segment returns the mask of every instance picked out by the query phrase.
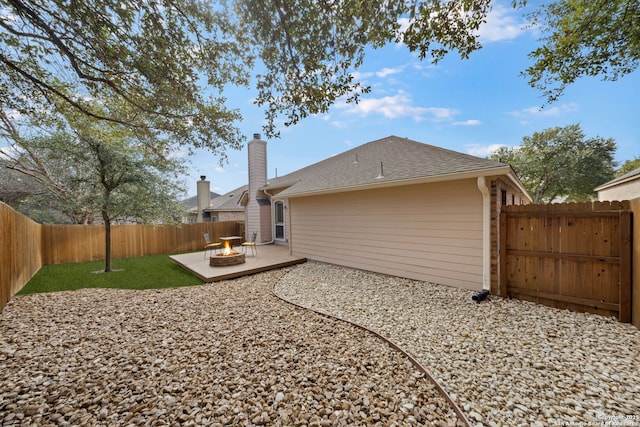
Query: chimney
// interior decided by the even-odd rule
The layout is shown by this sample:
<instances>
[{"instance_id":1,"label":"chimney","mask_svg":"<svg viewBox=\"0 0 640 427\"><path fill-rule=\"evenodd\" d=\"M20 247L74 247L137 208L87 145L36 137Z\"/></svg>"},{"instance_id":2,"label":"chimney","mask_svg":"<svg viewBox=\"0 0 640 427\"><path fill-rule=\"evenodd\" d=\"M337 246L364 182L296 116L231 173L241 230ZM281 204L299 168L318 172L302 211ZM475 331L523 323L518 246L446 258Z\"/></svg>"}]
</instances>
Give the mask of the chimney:
<instances>
[{"instance_id":1,"label":"chimney","mask_svg":"<svg viewBox=\"0 0 640 427\"><path fill-rule=\"evenodd\" d=\"M252 140L248 142L248 192L249 198L245 210L245 239L249 239L253 232L258 232L256 243L266 242L272 240L271 221L271 202L269 197L259 189L267 184L267 155L266 142L260 139L261 135L259 133L255 133Z\"/></svg>"},{"instance_id":2,"label":"chimney","mask_svg":"<svg viewBox=\"0 0 640 427\"><path fill-rule=\"evenodd\" d=\"M210 205L210 181L206 180L206 176L202 175L200 181L197 182L197 223L204 222L203 211L206 207L207 209Z\"/></svg>"}]
</instances>

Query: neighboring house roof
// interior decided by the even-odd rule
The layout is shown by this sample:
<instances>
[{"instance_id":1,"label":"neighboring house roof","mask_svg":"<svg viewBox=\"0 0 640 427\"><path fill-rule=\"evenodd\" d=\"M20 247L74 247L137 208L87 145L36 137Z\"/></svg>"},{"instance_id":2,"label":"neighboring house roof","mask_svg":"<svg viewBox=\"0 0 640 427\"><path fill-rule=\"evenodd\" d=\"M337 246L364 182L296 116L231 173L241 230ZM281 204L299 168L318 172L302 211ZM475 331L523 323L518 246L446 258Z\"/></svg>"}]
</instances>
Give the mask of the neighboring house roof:
<instances>
[{"instance_id":1,"label":"neighboring house roof","mask_svg":"<svg viewBox=\"0 0 640 427\"><path fill-rule=\"evenodd\" d=\"M197 195L189 198L185 199L180 202L184 205L189 208L196 208L197 206ZM220 196L219 194L214 192L210 192L210 199L212 200Z\"/></svg>"},{"instance_id":2,"label":"neighboring house roof","mask_svg":"<svg viewBox=\"0 0 640 427\"><path fill-rule=\"evenodd\" d=\"M637 168L623 175L605 183L598 187L593 190L596 191L601 191L611 187L615 186L638 179L640 179L640 168Z\"/></svg>"},{"instance_id":3,"label":"neighboring house roof","mask_svg":"<svg viewBox=\"0 0 640 427\"><path fill-rule=\"evenodd\" d=\"M395 136L390 136L357 147L286 175L270 180L262 189L269 194L276 194L280 197L290 197L384 186L403 185L414 183L442 181L492 175L509 175L516 185L522 190L523 194L528 194L509 165L496 161L473 156Z\"/></svg>"},{"instance_id":4,"label":"neighboring house roof","mask_svg":"<svg viewBox=\"0 0 640 427\"><path fill-rule=\"evenodd\" d=\"M248 191L248 185L244 185L233 190L223 195L212 200L209 207L203 210L209 212L216 211L242 211L245 209L241 204L241 200L243 196Z\"/></svg>"}]
</instances>

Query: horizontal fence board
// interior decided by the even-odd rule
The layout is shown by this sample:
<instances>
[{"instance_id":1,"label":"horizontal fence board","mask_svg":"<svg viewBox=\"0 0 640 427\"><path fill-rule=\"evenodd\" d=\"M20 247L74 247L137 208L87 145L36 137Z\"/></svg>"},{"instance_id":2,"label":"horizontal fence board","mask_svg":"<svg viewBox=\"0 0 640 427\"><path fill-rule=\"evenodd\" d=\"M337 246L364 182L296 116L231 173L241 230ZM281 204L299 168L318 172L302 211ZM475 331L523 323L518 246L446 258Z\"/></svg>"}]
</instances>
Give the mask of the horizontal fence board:
<instances>
[{"instance_id":1,"label":"horizontal fence board","mask_svg":"<svg viewBox=\"0 0 640 427\"><path fill-rule=\"evenodd\" d=\"M537 251L513 250L509 249L509 254L515 256L531 256L541 258L570 259L580 261L586 261L606 263L619 263L619 257L612 257L592 255L588 255L565 253L561 253Z\"/></svg>"}]
</instances>

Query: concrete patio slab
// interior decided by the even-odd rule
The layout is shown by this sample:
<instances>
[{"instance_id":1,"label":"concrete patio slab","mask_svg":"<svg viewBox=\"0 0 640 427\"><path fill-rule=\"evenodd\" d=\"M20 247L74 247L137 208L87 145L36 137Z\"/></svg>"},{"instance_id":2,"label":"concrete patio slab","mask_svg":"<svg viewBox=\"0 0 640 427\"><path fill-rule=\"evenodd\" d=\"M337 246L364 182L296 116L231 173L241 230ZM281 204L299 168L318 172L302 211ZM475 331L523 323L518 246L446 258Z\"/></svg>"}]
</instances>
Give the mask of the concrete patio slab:
<instances>
[{"instance_id":1,"label":"concrete patio slab","mask_svg":"<svg viewBox=\"0 0 640 427\"><path fill-rule=\"evenodd\" d=\"M306 258L291 255L288 247L274 244L257 246L257 254L254 256L250 248L247 251L245 258L246 263L232 266L216 267L209 266L209 252L206 257L204 251L169 256L172 260L201 279L206 282L212 282L234 278L305 262ZM235 250L240 250L240 248L235 248Z\"/></svg>"}]
</instances>

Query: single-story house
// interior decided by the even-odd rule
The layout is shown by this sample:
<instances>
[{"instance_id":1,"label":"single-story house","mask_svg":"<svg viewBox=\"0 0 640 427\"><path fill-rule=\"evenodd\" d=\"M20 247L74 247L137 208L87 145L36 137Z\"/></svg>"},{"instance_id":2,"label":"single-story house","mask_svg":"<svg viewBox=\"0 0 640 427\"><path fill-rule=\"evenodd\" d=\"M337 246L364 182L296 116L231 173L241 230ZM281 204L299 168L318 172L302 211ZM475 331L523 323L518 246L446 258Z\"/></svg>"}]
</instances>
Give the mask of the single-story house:
<instances>
[{"instance_id":1,"label":"single-story house","mask_svg":"<svg viewBox=\"0 0 640 427\"><path fill-rule=\"evenodd\" d=\"M597 187L594 191L598 192L598 201L614 201L631 200L636 198L640 198L640 167Z\"/></svg>"},{"instance_id":2,"label":"single-story house","mask_svg":"<svg viewBox=\"0 0 640 427\"><path fill-rule=\"evenodd\" d=\"M248 185L244 185L210 201L209 207L204 208L203 211L212 221L245 221L245 211L242 200L247 198Z\"/></svg>"},{"instance_id":3,"label":"single-story house","mask_svg":"<svg viewBox=\"0 0 640 427\"><path fill-rule=\"evenodd\" d=\"M245 215L245 210L240 201L242 197L246 197L247 185L238 188L226 194L222 197L218 194L210 191L210 181L206 180L206 176L201 176L197 184L197 195L180 202L188 208L187 213L183 221L185 223L209 222L222 221L244 221Z\"/></svg>"},{"instance_id":4,"label":"single-story house","mask_svg":"<svg viewBox=\"0 0 640 427\"><path fill-rule=\"evenodd\" d=\"M212 220L208 215L203 214L204 209L210 205L212 200L214 200L220 196L219 194L210 191L210 182L206 180L206 176L201 176L201 180L197 183L197 195L185 199L180 202L187 209L182 222L186 223L207 222Z\"/></svg>"},{"instance_id":5,"label":"single-story house","mask_svg":"<svg viewBox=\"0 0 640 427\"><path fill-rule=\"evenodd\" d=\"M532 200L509 165L393 136L370 142L283 176L267 180L266 143L256 134L248 144L249 180L247 195L239 200L246 210L245 225L247 236L258 232L257 243L287 245L293 255L350 267L474 290L488 289L498 273L496 246L491 243L498 238L497 218L502 205L528 203Z\"/></svg>"}]
</instances>

